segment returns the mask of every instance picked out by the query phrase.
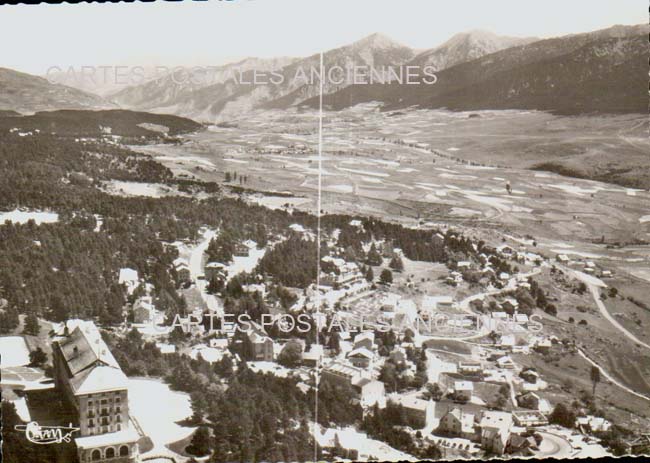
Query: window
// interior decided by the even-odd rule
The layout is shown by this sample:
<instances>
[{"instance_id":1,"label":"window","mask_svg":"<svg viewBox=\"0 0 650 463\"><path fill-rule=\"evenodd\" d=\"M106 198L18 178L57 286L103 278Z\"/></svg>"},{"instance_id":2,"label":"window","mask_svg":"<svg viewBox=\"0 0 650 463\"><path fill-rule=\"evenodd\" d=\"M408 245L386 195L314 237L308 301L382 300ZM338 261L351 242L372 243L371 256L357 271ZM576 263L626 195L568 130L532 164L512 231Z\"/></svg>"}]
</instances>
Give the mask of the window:
<instances>
[{"instance_id":1,"label":"window","mask_svg":"<svg viewBox=\"0 0 650 463\"><path fill-rule=\"evenodd\" d=\"M128 456L129 454L129 450L128 446L124 445L120 447L119 451L119 455L122 456Z\"/></svg>"},{"instance_id":2,"label":"window","mask_svg":"<svg viewBox=\"0 0 650 463\"><path fill-rule=\"evenodd\" d=\"M119 413L117 414L121 413L121 407L117 406L119 407L116 407L116 413Z\"/></svg>"},{"instance_id":3,"label":"window","mask_svg":"<svg viewBox=\"0 0 650 463\"><path fill-rule=\"evenodd\" d=\"M121 429L122 429L120 424L117 424L116 427L116 431L121 431Z\"/></svg>"},{"instance_id":4,"label":"window","mask_svg":"<svg viewBox=\"0 0 650 463\"><path fill-rule=\"evenodd\" d=\"M100 450L96 449L92 451L91 458L93 461L97 461L101 459L101 454Z\"/></svg>"},{"instance_id":5,"label":"window","mask_svg":"<svg viewBox=\"0 0 650 463\"><path fill-rule=\"evenodd\" d=\"M119 396L115 398L115 400L118 404L119 403L121 402L121 396L120 398Z\"/></svg>"},{"instance_id":6,"label":"window","mask_svg":"<svg viewBox=\"0 0 650 463\"><path fill-rule=\"evenodd\" d=\"M94 422L91 418L91 420L89 420L88 425L90 428L94 427Z\"/></svg>"},{"instance_id":7,"label":"window","mask_svg":"<svg viewBox=\"0 0 650 463\"><path fill-rule=\"evenodd\" d=\"M90 400L87 402L87 406L90 407L94 406L93 405L93 401L91 400Z\"/></svg>"}]
</instances>

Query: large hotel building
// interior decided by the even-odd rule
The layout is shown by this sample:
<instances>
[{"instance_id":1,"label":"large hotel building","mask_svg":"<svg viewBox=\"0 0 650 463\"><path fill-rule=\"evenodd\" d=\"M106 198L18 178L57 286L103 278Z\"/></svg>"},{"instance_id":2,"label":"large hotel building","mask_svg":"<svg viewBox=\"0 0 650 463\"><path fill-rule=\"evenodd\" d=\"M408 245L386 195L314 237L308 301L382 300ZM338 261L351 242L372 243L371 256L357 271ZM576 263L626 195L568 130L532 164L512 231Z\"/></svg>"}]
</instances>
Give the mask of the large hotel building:
<instances>
[{"instance_id":1,"label":"large hotel building","mask_svg":"<svg viewBox=\"0 0 650 463\"><path fill-rule=\"evenodd\" d=\"M53 358L56 389L61 391L67 401L75 410L78 418L79 436L75 440L79 462L136 463L140 461L138 443L140 436L130 419L128 395L128 380L103 340L97 327L91 322L80 322L71 330L65 329L64 334L53 342Z\"/></svg>"}]
</instances>

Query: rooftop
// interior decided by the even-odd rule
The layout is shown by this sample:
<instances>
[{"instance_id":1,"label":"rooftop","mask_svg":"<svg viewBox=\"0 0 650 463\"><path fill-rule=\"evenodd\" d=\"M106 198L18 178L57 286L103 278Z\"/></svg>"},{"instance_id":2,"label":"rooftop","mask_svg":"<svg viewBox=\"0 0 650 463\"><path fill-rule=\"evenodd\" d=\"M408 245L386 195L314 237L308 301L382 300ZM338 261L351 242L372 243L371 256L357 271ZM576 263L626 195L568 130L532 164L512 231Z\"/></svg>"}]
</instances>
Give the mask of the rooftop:
<instances>
[{"instance_id":1,"label":"rooftop","mask_svg":"<svg viewBox=\"0 0 650 463\"><path fill-rule=\"evenodd\" d=\"M117 389L125 389L127 385L127 379L120 367L103 340L97 327L91 322L87 322L78 325L65 339L57 342L61 353L67 367L70 385L76 394L84 394Z\"/></svg>"},{"instance_id":2,"label":"rooftop","mask_svg":"<svg viewBox=\"0 0 650 463\"><path fill-rule=\"evenodd\" d=\"M76 438L75 443L79 449L90 449L103 446L120 444L124 444L137 441L140 437L138 433L130 423L125 429L120 431L89 436Z\"/></svg>"}]
</instances>

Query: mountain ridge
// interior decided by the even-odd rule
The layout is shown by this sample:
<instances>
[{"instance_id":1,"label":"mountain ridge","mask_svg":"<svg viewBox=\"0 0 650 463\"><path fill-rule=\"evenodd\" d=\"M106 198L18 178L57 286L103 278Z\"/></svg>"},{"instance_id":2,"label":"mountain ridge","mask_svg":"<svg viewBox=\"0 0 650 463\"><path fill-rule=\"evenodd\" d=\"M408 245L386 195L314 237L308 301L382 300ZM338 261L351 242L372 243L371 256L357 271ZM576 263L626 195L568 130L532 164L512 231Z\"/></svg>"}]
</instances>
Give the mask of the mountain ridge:
<instances>
[{"instance_id":1,"label":"mountain ridge","mask_svg":"<svg viewBox=\"0 0 650 463\"><path fill-rule=\"evenodd\" d=\"M107 109L113 106L99 96L64 85L52 83L42 77L36 76L11 69L0 67L0 109L15 111L21 113L34 113L40 111L59 109Z\"/></svg>"},{"instance_id":2,"label":"mountain ridge","mask_svg":"<svg viewBox=\"0 0 650 463\"><path fill-rule=\"evenodd\" d=\"M383 102L385 111L414 106L424 108L445 108L455 110L502 109L536 109L570 113L590 111L643 112L647 110L647 98L645 86L638 83L647 77L647 35L645 26L615 26L598 31L543 40L502 50L440 71L435 85L419 85L401 86L396 84L382 85L352 86L324 98L324 103L331 109L335 110L370 101ZM631 54L628 72L621 72L620 48ZM314 98L303 103L314 108L318 103ZM550 85L555 78L562 84L556 89ZM565 69L571 68L575 75L567 75ZM606 90L606 100L600 93ZM608 70L614 64L618 68ZM616 108L607 105L616 103ZM542 75L546 83L539 80Z\"/></svg>"}]
</instances>

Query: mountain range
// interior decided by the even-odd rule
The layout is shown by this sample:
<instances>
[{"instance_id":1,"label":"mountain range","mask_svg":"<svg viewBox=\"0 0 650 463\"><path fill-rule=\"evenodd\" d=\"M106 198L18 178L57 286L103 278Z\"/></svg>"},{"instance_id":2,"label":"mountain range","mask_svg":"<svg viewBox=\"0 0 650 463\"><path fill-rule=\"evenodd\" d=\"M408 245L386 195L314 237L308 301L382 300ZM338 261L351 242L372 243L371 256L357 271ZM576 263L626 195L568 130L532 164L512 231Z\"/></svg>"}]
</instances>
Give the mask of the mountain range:
<instances>
[{"instance_id":1,"label":"mountain range","mask_svg":"<svg viewBox=\"0 0 650 463\"><path fill-rule=\"evenodd\" d=\"M32 113L45 110L60 109L93 109L108 108L114 106L95 94L67 86L53 83L44 78L0 67L0 110L9 110L21 113Z\"/></svg>"},{"instance_id":2,"label":"mountain range","mask_svg":"<svg viewBox=\"0 0 650 463\"><path fill-rule=\"evenodd\" d=\"M645 113L648 109L647 80L648 50L648 26L618 26L594 32L537 41L509 48L452 66L437 73L437 82L433 85L403 85L397 84L353 85L323 99L329 109L338 110L364 102L375 101L382 102L387 110L416 106L422 108L445 108L454 110L507 109L526 109L545 110L566 114L575 114L589 112L626 113ZM319 104L315 98L303 103L313 107Z\"/></svg>"},{"instance_id":3,"label":"mountain range","mask_svg":"<svg viewBox=\"0 0 650 463\"><path fill-rule=\"evenodd\" d=\"M349 73L336 81L327 78L323 86L324 102L329 109L337 110L363 102L378 101L388 110L413 106L459 110L498 109L539 109L562 113L601 112L647 112L647 25L616 26L603 30L548 39L504 37L478 30L457 34L438 47L418 52L381 34L374 34L351 44L325 52L324 62L327 69L338 67L346 69L357 67L371 69L414 67L421 70L425 66L436 72L437 82L432 85L404 85L385 75L378 84L358 84ZM56 109L120 108L179 115L201 121L214 122L238 117L250 110L269 108L286 108L298 105L317 106L320 84L309 72L319 69L320 56L316 54L305 58L248 59L227 65L192 69L180 74L168 73L144 82L110 91L111 86L94 89L104 97L92 94L90 84L56 79L81 88L51 83L42 78L0 68L0 109L28 112ZM262 84L252 84L262 75Z\"/></svg>"}]
</instances>

